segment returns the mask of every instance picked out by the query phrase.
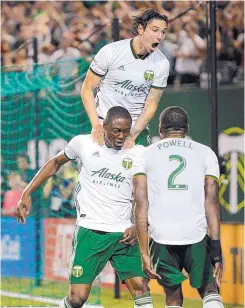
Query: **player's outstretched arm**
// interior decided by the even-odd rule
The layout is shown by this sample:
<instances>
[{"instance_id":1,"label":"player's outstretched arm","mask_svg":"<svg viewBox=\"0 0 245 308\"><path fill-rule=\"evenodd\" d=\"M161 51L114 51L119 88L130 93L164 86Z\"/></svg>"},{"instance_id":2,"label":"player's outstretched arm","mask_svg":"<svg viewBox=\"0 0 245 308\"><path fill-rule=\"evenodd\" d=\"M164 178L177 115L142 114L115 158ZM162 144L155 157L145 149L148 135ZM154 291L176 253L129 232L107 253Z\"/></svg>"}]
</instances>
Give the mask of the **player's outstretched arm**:
<instances>
[{"instance_id":1,"label":"player's outstretched arm","mask_svg":"<svg viewBox=\"0 0 245 308\"><path fill-rule=\"evenodd\" d=\"M27 186L23 192L21 197L17 205L16 214L18 223L19 222L25 223L25 218L29 215L31 200L30 195L46 180L52 176L58 171L60 167L69 161L63 153L60 153L55 156L46 162L34 177L30 183Z\"/></svg>"},{"instance_id":2,"label":"player's outstretched arm","mask_svg":"<svg viewBox=\"0 0 245 308\"><path fill-rule=\"evenodd\" d=\"M223 269L222 260L222 252L220 238L220 215L218 199L218 184L216 180L211 178L205 178L205 209L207 221L211 239L211 261L214 268L214 276L216 280L217 285L220 287Z\"/></svg>"},{"instance_id":3,"label":"player's outstretched arm","mask_svg":"<svg viewBox=\"0 0 245 308\"><path fill-rule=\"evenodd\" d=\"M92 126L92 139L100 144L104 144L104 134L103 127L100 122L98 116L96 109L94 94L93 92L100 82L102 77L95 74L90 70L88 70L87 74L82 86L81 91L81 98L85 109L87 113Z\"/></svg>"},{"instance_id":4,"label":"player's outstretched arm","mask_svg":"<svg viewBox=\"0 0 245 308\"><path fill-rule=\"evenodd\" d=\"M130 136L133 142L134 141L135 141L138 136L146 127L155 114L157 110L158 106L160 100L164 90L161 88L151 88L146 100L144 110L136 121L134 126L132 127ZM123 146L126 147L126 146L127 145Z\"/></svg>"}]
</instances>

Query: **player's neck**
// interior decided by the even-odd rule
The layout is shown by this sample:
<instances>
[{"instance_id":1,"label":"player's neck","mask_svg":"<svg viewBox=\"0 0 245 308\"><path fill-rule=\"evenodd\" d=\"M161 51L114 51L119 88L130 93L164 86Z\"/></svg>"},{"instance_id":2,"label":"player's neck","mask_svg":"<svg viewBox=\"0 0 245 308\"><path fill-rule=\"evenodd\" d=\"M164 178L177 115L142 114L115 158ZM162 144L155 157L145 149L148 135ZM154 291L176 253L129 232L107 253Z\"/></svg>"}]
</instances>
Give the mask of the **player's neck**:
<instances>
[{"instance_id":1,"label":"player's neck","mask_svg":"<svg viewBox=\"0 0 245 308\"><path fill-rule=\"evenodd\" d=\"M144 56L145 55L147 54L147 50L145 48L141 43L140 40L140 36L139 38L138 36L133 39L133 44L132 44L135 54Z\"/></svg>"},{"instance_id":2,"label":"player's neck","mask_svg":"<svg viewBox=\"0 0 245 308\"><path fill-rule=\"evenodd\" d=\"M185 135L184 134L176 133L177 134L173 133L168 133L170 134L165 134L163 138L163 139L170 138L185 138Z\"/></svg>"},{"instance_id":3,"label":"player's neck","mask_svg":"<svg viewBox=\"0 0 245 308\"><path fill-rule=\"evenodd\" d=\"M122 149L115 149L110 142L106 139L105 140L105 146L109 149L113 151L119 151Z\"/></svg>"}]
</instances>

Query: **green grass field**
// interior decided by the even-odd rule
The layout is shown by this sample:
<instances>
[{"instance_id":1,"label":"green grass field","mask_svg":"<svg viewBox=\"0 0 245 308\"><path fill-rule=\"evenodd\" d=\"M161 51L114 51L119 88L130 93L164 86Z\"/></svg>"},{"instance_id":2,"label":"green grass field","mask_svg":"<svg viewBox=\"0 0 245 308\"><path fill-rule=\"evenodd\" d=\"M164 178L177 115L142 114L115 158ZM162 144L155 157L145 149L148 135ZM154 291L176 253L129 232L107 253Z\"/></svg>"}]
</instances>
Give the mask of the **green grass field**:
<instances>
[{"instance_id":1,"label":"green grass field","mask_svg":"<svg viewBox=\"0 0 245 308\"><path fill-rule=\"evenodd\" d=\"M16 292L26 294L30 294L33 296L40 296L54 298L63 298L67 291L67 283L57 283L44 281L41 287L35 287L33 281L29 279L2 278L1 289L5 291ZM117 308L121 307L126 308L133 308L133 303L131 297L127 291L121 291L121 299L114 299L113 290L102 288L101 291L101 304L107 308ZM34 306L52 307L57 305L49 304L35 301L20 299L12 298L5 296L1 296L1 307L5 306L9 307ZM202 308L202 302L198 300L187 300L187 298L184 302L184 308ZM153 294L153 300L154 308L164 308L164 300L163 296ZM95 303L97 299L99 290L95 289L90 299L90 303ZM226 305L225 304L225 308L239 308L242 306Z\"/></svg>"}]
</instances>

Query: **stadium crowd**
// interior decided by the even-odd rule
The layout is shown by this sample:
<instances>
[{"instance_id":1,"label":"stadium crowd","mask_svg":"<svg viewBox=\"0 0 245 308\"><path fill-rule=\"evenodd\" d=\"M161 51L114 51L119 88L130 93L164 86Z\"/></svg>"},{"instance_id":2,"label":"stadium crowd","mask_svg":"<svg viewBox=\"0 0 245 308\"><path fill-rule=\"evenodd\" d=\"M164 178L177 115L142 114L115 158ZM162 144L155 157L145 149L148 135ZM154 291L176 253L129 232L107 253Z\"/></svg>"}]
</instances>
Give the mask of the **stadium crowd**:
<instances>
[{"instance_id":1,"label":"stadium crowd","mask_svg":"<svg viewBox=\"0 0 245 308\"><path fill-rule=\"evenodd\" d=\"M2 16L1 65L8 66L26 66L31 60L32 55L28 50L28 43L33 36L37 37L39 49L38 61L40 64L53 63L60 60L69 60L82 57L91 60L101 47L111 41L113 28L112 21L115 16L119 19L120 29L120 39L132 37L132 31L131 17L137 14L142 8L153 7L169 17L170 21L183 12L190 8L182 17L170 22L169 29L166 39L159 47L168 58L171 64L171 70L168 84L176 85L186 83L201 84L205 76L205 60L207 56L207 14L209 10L205 1L120 1L116 2L100 1L58 1L54 2L46 1L4 1L2 5ZM235 83L243 78L244 18L244 3L240 1L217 1L217 52L220 70L224 73L224 83Z\"/></svg>"}]
</instances>

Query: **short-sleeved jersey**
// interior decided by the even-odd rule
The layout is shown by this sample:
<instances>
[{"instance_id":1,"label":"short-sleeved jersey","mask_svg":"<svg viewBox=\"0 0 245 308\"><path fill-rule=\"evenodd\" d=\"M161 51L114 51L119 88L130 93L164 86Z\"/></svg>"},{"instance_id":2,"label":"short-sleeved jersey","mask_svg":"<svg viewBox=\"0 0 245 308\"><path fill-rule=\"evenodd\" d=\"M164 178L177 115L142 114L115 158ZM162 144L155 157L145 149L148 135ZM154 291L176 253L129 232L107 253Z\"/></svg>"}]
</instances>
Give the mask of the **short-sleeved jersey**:
<instances>
[{"instance_id":1,"label":"short-sleeved jersey","mask_svg":"<svg viewBox=\"0 0 245 308\"><path fill-rule=\"evenodd\" d=\"M121 106L127 109L130 113L134 122L135 122L143 110L146 99L151 87L160 88L166 87L169 73L169 62L163 53L158 48L144 59L139 59L132 48L132 39L126 39L120 41L108 44L101 49L95 57L90 66L90 70L99 76L103 77L97 90L97 94L95 100L98 114L101 118L105 118L109 109L114 106Z\"/></svg>"},{"instance_id":2,"label":"short-sleeved jersey","mask_svg":"<svg viewBox=\"0 0 245 308\"><path fill-rule=\"evenodd\" d=\"M219 178L219 167L217 157L213 151L208 147L195 141L184 138L167 138L153 144L145 149L142 156L136 159L134 163L133 170L134 176L141 173L146 174L147 178L149 205L149 211L148 215L150 235L155 241L162 244L177 245L184 245L196 243L203 239L207 231L207 225L205 213L205 193L204 189L205 181L205 177Z\"/></svg>"},{"instance_id":3,"label":"short-sleeved jersey","mask_svg":"<svg viewBox=\"0 0 245 308\"><path fill-rule=\"evenodd\" d=\"M97 143L92 141L91 135L80 135L73 138L67 145L64 150L64 154L68 159L73 160L77 159L80 166L80 170L78 178L78 184L75 193L75 203L77 211L77 223L81 226L90 229L109 232L124 232L126 228L130 227L132 223L132 166L134 158L137 152L142 150L144 146L137 146L128 150L117 150L107 147L106 145L100 146Z\"/></svg>"}]
</instances>

